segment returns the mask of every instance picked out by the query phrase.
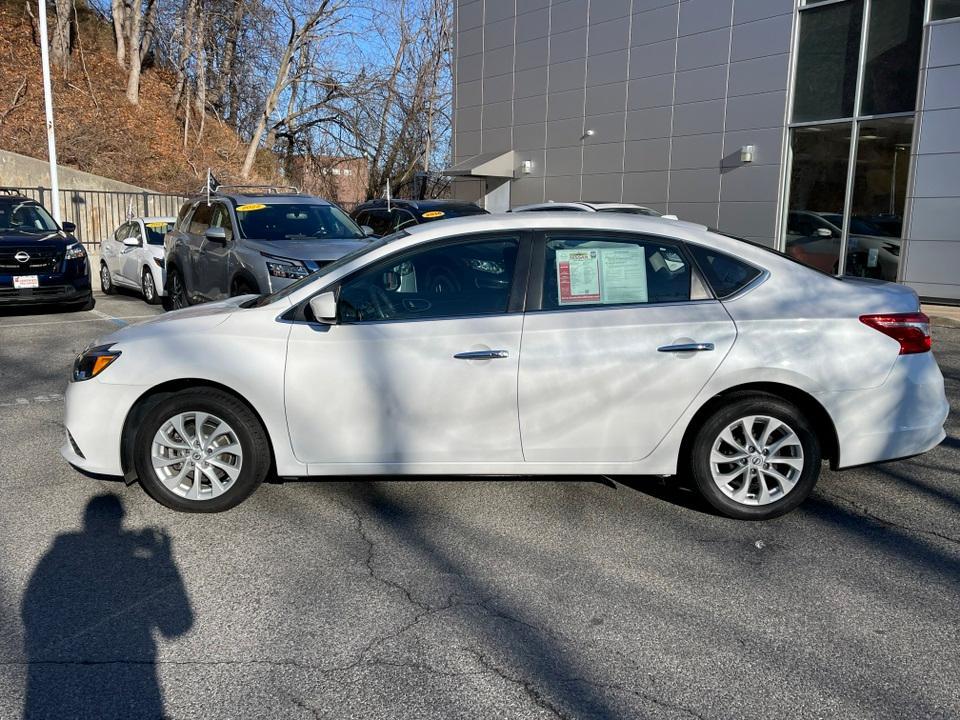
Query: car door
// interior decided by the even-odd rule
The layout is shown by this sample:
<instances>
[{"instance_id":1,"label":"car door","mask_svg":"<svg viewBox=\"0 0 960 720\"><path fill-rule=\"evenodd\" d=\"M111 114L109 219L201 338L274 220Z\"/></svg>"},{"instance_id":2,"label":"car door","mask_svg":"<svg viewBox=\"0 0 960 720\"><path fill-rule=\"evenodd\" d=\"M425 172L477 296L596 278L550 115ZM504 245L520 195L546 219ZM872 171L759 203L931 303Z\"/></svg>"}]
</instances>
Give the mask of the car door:
<instances>
[{"instance_id":1,"label":"car door","mask_svg":"<svg viewBox=\"0 0 960 720\"><path fill-rule=\"evenodd\" d=\"M201 291L206 299L219 299L230 295L230 268L233 240L233 226L228 208L221 202L217 202L212 205L213 210L209 223L209 228L223 228L226 236L225 241L202 237L197 269Z\"/></svg>"},{"instance_id":2,"label":"car door","mask_svg":"<svg viewBox=\"0 0 960 720\"><path fill-rule=\"evenodd\" d=\"M129 223L123 223L117 228L112 237L108 238L102 245L101 250L101 258L106 265L113 281L119 283L120 270L121 266L121 253L125 248L123 241L127 236Z\"/></svg>"},{"instance_id":3,"label":"car door","mask_svg":"<svg viewBox=\"0 0 960 720\"><path fill-rule=\"evenodd\" d=\"M399 253L364 268L337 285L339 324L293 323L289 339L285 379L285 401L291 441L296 457L308 463L365 463L401 472L413 464L518 462L522 460L517 409L517 374L521 335L524 270L528 253L520 235L507 233L445 241ZM436 291L430 280L440 274L456 278L456 284Z\"/></svg>"},{"instance_id":4,"label":"car door","mask_svg":"<svg viewBox=\"0 0 960 720\"><path fill-rule=\"evenodd\" d=\"M188 263L189 267L184 269L184 278L189 294L205 300L211 299L208 294L209 286L209 279L202 274L202 257L206 241L205 232L209 228L213 214L214 206L205 202L199 202L193 211L185 238L189 259Z\"/></svg>"},{"instance_id":5,"label":"car door","mask_svg":"<svg viewBox=\"0 0 960 720\"><path fill-rule=\"evenodd\" d=\"M519 371L519 414L525 461L539 462L634 462L650 454L715 372L735 341L736 327L720 302L712 298L679 243L651 236L559 231L541 235L535 250Z\"/></svg>"},{"instance_id":6,"label":"car door","mask_svg":"<svg viewBox=\"0 0 960 720\"><path fill-rule=\"evenodd\" d=\"M138 246L131 246L123 244L119 257L120 263L120 272L125 283L139 288L140 284L139 272L143 264L143 254L144 236L139 221L130 221L126 237L137 241Z\"/></svg>"}]
</instances>

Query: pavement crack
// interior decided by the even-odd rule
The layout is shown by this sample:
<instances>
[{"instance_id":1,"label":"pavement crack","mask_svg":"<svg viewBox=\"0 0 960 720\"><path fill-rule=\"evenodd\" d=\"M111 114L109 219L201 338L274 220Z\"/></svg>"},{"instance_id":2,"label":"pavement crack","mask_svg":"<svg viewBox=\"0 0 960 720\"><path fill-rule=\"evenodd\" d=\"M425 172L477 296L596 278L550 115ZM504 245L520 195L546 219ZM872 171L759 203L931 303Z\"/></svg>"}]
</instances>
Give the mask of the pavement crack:
<instances>
[{"instance_id":1,"label":"pavement crack","mask_svg":"<svg viewBox=\"0 0 960 720\"><path fill-rule=\"evenodd\" d=\"M855 510L869 519L883 526L896 528L913 534L931 536L951 543L960 545L960 539L931 530L922 529L888 519L871 512L867 507L855 501L840 495L826 492L821 490L820 494L828 498L839 502Z\"/></svg>"}]
</instances>

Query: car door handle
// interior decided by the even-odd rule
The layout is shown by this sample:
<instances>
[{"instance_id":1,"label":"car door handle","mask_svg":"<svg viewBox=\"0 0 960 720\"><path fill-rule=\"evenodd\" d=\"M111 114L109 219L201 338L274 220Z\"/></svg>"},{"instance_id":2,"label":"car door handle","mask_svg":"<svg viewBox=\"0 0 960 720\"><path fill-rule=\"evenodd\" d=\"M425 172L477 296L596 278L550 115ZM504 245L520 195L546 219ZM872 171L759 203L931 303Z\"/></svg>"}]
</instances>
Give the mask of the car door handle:
<instances>
[{"instance_id":1,"label":"car door handle","mask_svg":"<svg viewBox=\"0 0 960 720\"><path fill-rule=\"evenodd\" d=\"M658 352L667 352L671 353L676 352L691 352L712 351L716 348L713 343L682 343L684 344L669 345L658 347Z\"/></svg>"},{"instance_id":2,"label":"car door handle","mask_svg":"<svg viewBox=\"0 0 960 720\"><path fill-rule=\"evenodd\" d=\"M470 351L458 353L454 355L454 359L477 360L484 360L505 358L509 358L509 352L506 350L484 350L482 351Z\"/></svg>"}]
</instances>

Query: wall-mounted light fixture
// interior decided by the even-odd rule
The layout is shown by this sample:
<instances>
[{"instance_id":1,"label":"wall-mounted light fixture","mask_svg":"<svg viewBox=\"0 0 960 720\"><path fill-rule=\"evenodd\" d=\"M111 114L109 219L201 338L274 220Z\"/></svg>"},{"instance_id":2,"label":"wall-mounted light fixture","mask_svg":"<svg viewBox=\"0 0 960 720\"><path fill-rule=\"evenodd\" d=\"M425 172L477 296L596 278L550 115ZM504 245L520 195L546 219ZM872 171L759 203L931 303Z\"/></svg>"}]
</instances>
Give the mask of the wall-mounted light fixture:
<instances>
[{"instance_id":1,"label":"wall-mounted light fixture","mask_svg":"<svg viewBox=\"0 0 960 720\"><path fill-rule=\"evenodd\" d=\"M756 149L754 145L745 145L740 148L740 159L741 163L751 163L754 161L755 153Z\"/></svg>"},{"instance_id":2,"label":"wall-mounted light fixture","mask_svg":"<svg viewBox=\"0 0 960 720\"><path fill-rule=\"evenodd\" d=\"M595 130L591 129L587 129L581 138L581 140L584 140L589 137L593 137L596 133Z\"/></svg>"},{"instance_id":3,"label":"wall-mounted light fixture","mask_svg":"<svg viewBox=\"0 0 960 720\"><path fill-rule=\"evenodd\" d=\"M526 175L531 174L533 169L533 160L523 160L522 162L521 169L522 173Z\"/></svg>"}]
</instances>

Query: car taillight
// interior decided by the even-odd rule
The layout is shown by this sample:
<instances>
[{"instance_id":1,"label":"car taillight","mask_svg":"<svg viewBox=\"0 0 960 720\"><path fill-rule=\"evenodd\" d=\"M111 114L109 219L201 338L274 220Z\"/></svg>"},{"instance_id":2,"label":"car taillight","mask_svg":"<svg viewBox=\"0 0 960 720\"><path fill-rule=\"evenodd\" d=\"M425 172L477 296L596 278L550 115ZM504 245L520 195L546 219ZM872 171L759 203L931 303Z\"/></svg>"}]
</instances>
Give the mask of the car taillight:
<instances>
[{"instance_id":1,"label":"car taillight","mask_svg":"<svg viewBox=\"0 0 960 720\"><path fill-rule=\"evenodd\" d=\"M930 323L928 316L921 312L912 313L884 314L866 315L860 316L860 321L894 339L900 343L900 355L928 352L931 348Z\"/></svg>"}]
</instances>

